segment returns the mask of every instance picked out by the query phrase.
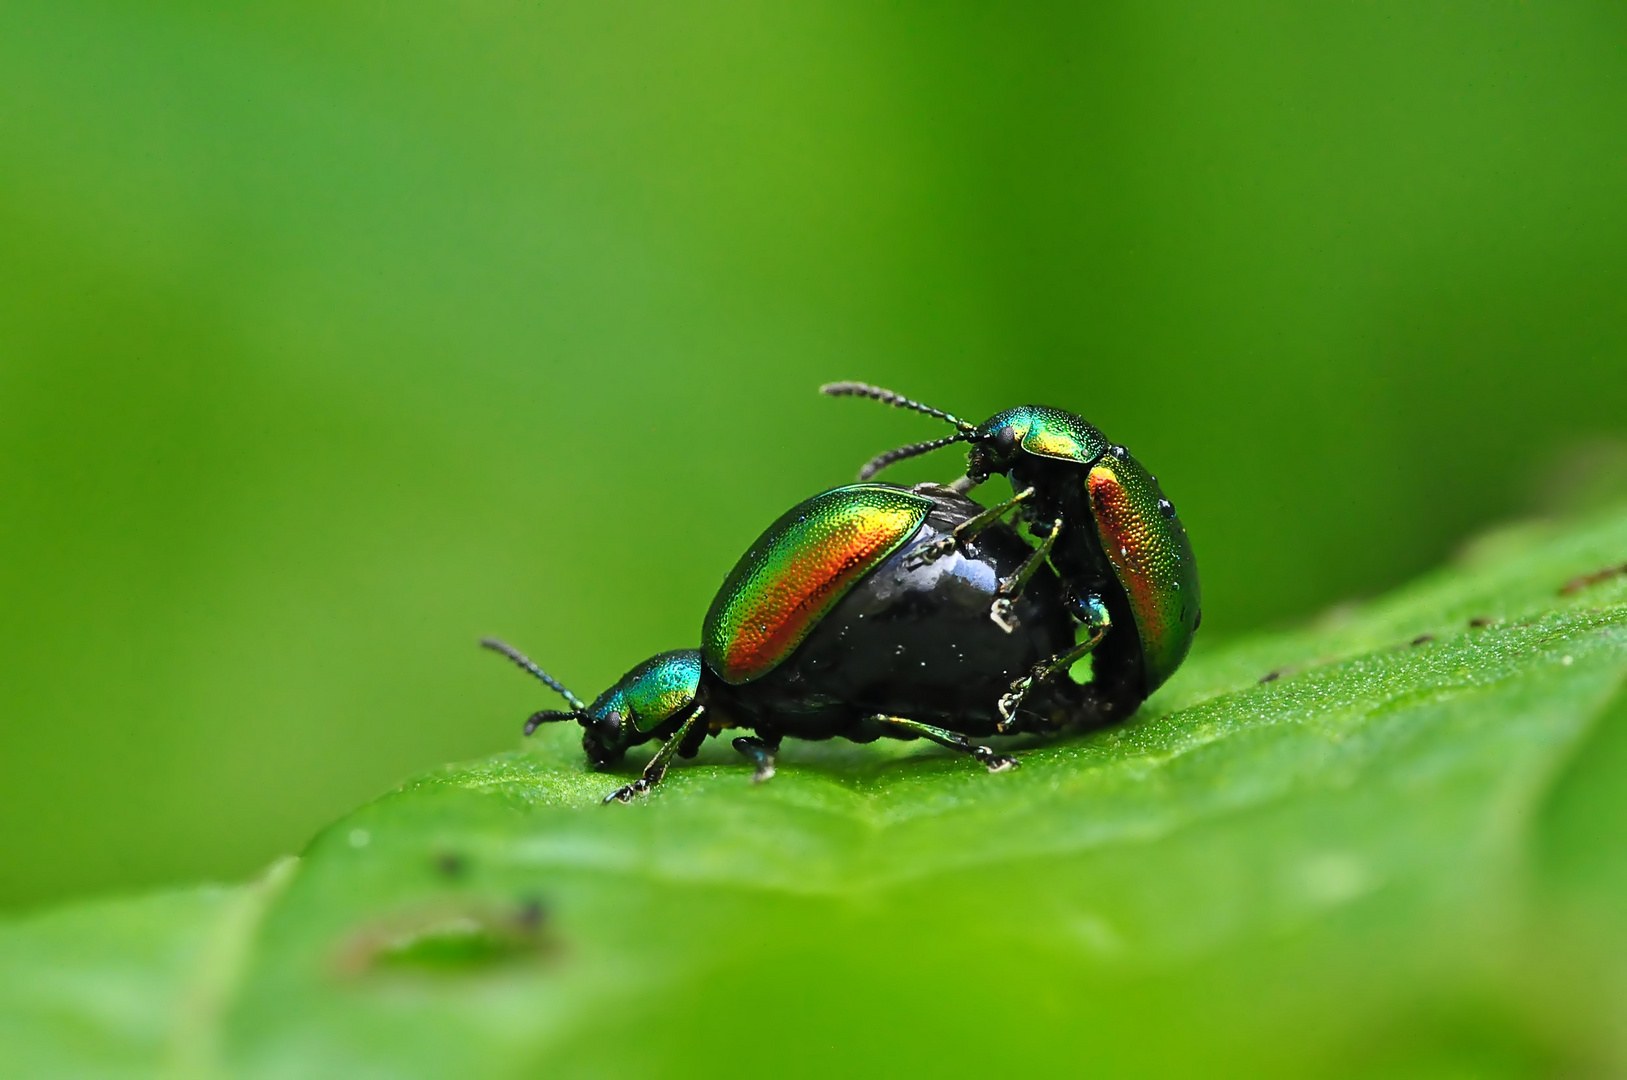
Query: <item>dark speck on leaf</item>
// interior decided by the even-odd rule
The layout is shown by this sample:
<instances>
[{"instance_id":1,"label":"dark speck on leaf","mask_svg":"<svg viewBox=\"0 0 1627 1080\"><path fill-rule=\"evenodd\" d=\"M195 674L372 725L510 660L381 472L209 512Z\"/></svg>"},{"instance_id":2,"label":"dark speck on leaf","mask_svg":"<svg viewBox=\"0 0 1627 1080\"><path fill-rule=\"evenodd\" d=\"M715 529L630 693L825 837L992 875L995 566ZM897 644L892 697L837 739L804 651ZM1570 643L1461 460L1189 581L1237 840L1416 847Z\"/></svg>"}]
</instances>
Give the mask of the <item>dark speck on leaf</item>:
<instances>
[{"instance_id":1,"label":"dark speck on leaf","mask_svg":"<svg viewBox=\"0 0 1627 1080\"><path fill-rule=\"evenodd\" d=\"M1426 633L1418 635L1411 640L1410 645L1417 646L1425 644L1434 640L1434 635Z\"/></svg>"},{"instance_id":2,"label":"dark speck on leaf","mask_svg":"<svg viewBox=\"0 0 1627 1080\"><path fill-rule=\"evenodd\" d=\"M541 927L546 916L546 909L541 901L533 897L522 900L516 916L517 925L528 931L535 931Z\"/></svg>"},{"instance_id":3,"label":"dark speck on leaf","mask_svg":"<svg viewBox=\"0 0 1627 1080\"><path fill-rule=\"evenodd\" d=\"M458 878L463 876L467 869L467 863L463 856L455 852L443 852L435 858L435 868L442 875L449 878Z\"/></svg>"},{"instance_id":4,"label":"dark speck on leaf","mask_svg":"<svg viewBox=\"0 0 1627 1080\"><path fill-rule=\"evenodd\" d=\"M1470 619L1468 623L1469 627L1474 628L1484 628L1493 625L1495 620L1489 617L1479 616Z\"/></svg>"},{"instance_id":5,"label":"dark speck on leaf","mask_svg":"<svg viewBox=\"0 0 1627 1080\"><path fill-rule=\"evenodd\" d=\"M1571 595L1593 585L1617 576L1627 575L1627 562L1619 565L1609 567L1587 574L1577 576L1564 584L1559 591L1561 595Z\"/></svg>"},{"instance_id":6,"label":"dark speck on leaf","mask_svg":"<svg viewBox=\"0 0 1627 1080\"><path fill-rule=\"evenodd\" d=\"M1258 681L1262 684L1273 682L1279 679L1282 675L1281 670L1274 670L1261 677Z\"/></svg>"},{"instance_id":7,"label":"dark speck on leaf","mask_svg":"<svg viewBox=\"0 0 1627 1080\"><path fill-rule=\"evenodd\" d=\"M365 922L340 939L331 958L335 974L353 977L376 971L415 972L421 975L472 974L506 964L547 958L557 952L558 943L549 932L546 906L536 897L523 897L512 903L475 898L459 898L399 911Z\"/></svg>"}]
</instances>

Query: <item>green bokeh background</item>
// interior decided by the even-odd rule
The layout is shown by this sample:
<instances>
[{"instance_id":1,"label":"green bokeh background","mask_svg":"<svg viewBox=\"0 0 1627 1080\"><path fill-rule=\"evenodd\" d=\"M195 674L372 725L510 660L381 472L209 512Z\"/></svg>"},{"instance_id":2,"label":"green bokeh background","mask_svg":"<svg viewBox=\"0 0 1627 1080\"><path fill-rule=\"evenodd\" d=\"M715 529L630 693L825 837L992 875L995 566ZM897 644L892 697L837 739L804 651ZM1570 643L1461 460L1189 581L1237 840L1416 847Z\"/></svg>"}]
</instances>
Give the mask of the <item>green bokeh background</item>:
<instances>
[{"instance_id":1,"label":"green bokeh background","mask_svg":"<svg viewBox=\"0 0 1627 1080\"><path fill-rule=\"evenodd\" d=\"M538 693L473 642L502 632L587 694L654 650L692 644L709 595L749 540L792 501L841 481L870 453L941 430L926 419L814 396L822 380L864 377L976 418L1024 400L1080 410L1154 468L1188 524L1204 571L1207 640L1388 586L1439 560L1468 531L1565 490L1574 457L1627 431L1627 8L1612 3L656 4L380 3L253 5L10 2L0 7L0 658L0 905L170 880L243 876L347 808L424 766L513 746ZM898 470L899 479L952 476L958 461L949 452Z\"/></svg>"}]
</instances>

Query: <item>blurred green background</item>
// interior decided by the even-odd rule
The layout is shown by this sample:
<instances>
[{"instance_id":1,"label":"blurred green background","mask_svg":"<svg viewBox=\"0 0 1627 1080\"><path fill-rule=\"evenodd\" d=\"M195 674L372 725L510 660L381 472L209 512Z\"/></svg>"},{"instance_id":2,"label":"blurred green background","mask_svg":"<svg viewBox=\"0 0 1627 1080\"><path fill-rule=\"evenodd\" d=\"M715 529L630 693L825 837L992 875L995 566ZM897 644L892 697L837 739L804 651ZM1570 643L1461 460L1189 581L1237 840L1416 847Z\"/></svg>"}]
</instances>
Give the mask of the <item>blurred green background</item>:
<instances>
[{"instance_id":1,"label":"blurred green background","mask_svg":"<svg viewBox=\"0 0 1627 1080\"><path fill-rule=\"evenodd\" d=\"M931 421L813 393L828 378L867 378L975 418L1026 400L1082 411L1155 469L1188 523L1204 571L1207 640L1388 586L1437 561L1471 530L1566 490L1574 463L1627 434L1627 8L1612 3L588 4L50 4L0 4L0 831L0 905L177 879L243 876L347 808L427 765L513 746L539 691L473 643L501 632L588 695L654 650L693 644L710 593L755 533L793 501L843 480L873 451L941 432ZM897 479L951 478L960 459L950 452L898 469Z\"/></svg>"}]
</instances>

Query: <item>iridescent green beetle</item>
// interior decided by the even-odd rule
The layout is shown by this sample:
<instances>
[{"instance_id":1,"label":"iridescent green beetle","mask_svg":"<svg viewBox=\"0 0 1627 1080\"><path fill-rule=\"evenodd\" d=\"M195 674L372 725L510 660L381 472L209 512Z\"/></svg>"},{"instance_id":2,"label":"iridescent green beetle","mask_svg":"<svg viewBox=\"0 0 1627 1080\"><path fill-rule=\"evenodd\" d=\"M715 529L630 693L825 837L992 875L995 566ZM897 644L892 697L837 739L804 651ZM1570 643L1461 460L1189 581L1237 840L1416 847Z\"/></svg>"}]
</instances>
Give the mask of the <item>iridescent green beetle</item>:
<instances>
[{"instance_id":1,"label":"iridescent green beetle","mask_svg":"<svg viewBox=\"0 0 1627 1080\"><path fill-rule=\"evenodd\" d=\"M1015 509L1041 539L1027 564L1000 584L989 614L1003 628L1017 625L1012 605L1039 566L1052 561L1069 591L1069 603L1081 625L1080 640L1015 681L999 706L1008 724L1036 686L1056 678L1089 653L1092 657L1091 699L1104 721L1126 715L1173 674L1186 656L1201 621L1201 596L1196 564L1185 529L1154 477L1130 454L1081 417L1059 409L1030 405L1007 409L976 425L887 390L857 382L838 382L820 388L830 396L861 396L942 419L959 429L953 435L888 451L869 461L858 474L864 481L894 462L962 441L970 444L967 474L953 489L967 491L998 473L1009 477L1015 496L973 517L947 536L912 549L906 558L916 562L933 562ZM1134 635L1115 631L1114 626L1134 627Z\"/></svg>"},{"instance_id":2,"label":"iridescent green beetle","mask_svg":"<svg viewBox=\"0 0 1627 1080\"><path fill-rule=\"evenodd\" d=\"M1055 573L1033 564L1028 546L1012 528L994 522L961 532L983 509L954 490L928 485L913 489L865 483L828 490L792 508L759 537L726 578L703 621L701 649L663 653L636 667L588 705L519 652L492 638L481 643L504 654L566 698L570 710L537 712L526 723L527 735L546 722L576 721L583 727L583 748L594 767L613 765L632 746L663 740L640 779L614 791L606 800L628 801L659 783L674 755L693 756L705 738L732 726L754 729L755 736L736 738L733 746L757 765L756 779L768 778L781 738L926 739L971 755L994 772L1011 768L1016 760L970 740L1002 729L1051 734L1093 718L1085 688L1064 679L1033 693L1013 719L999 705L1013 681L1075 642L1075 624ZM1026 573L1026 587L1007 603L1018 632L1007 632L986 618L1002 581ZM930 561L905 557L916 549L957 537L947 550Z\"/></svg>"}]
</instances>

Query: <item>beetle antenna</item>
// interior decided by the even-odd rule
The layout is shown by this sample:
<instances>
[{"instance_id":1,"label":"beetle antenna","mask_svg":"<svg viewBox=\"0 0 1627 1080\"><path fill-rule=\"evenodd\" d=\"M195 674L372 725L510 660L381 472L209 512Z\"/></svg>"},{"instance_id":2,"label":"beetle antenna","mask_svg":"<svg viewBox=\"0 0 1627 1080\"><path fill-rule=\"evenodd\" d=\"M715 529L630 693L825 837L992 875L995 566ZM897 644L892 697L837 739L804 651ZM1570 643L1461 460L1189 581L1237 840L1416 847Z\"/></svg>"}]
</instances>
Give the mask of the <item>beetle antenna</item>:
<instances>
[{"instance_id":1,"label":"beetle antenna","mask_svg":"<svg viewBox=\"0 0 1627 1080\"><path fill-rule=\"evenodd\" d=\"M528 737L540 726L545 723L568 721L576 721L582 718L579 712L568 712L553 710L542 710L529 717L524 726L523 733Z\"/></svg>"},{"instance_id":2,"label":"beetle antenna","mask_svg":"<svg viewBox=\"0 0 1627 1080\"><path fill-rule=\"evenodd\" d=\"M864 465L857 476L860 481L867 481L883 469L898 461L918 456L957 442L965 441L971 437L971 433L963 431L952 436L905 446L879 454Z\"/></svg>"},{"instance_id":3,"label":"beetle antenna","mask_svg":"<svg viewBox=\"0 0 1627 1080\"><path fill-rule=\"evenodd\" d=\"M949 422L967 434L976 430L976 426L951 414L905 397L892 391L861 382L841 381L826 384L820 387L820 392L833 397L847 396L864 397L892 406L916 411Z\"/></svg>"},{"instance_id":4,"label":"beetle antenna","mask_svg":"<svg viewBox=\"0 0 1627 1080\"><path fill-rule=\"evenodd\" d=\"M535 676L551 689L565 698L575 711L584 711L587 707L583 701L518 650L498 639L488 637L481 639L480 644L484 647L500 653L524 670Z\"/></svg>"}]
</instances>

